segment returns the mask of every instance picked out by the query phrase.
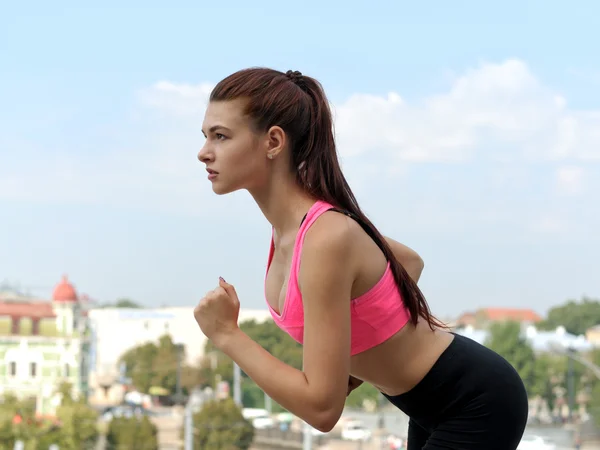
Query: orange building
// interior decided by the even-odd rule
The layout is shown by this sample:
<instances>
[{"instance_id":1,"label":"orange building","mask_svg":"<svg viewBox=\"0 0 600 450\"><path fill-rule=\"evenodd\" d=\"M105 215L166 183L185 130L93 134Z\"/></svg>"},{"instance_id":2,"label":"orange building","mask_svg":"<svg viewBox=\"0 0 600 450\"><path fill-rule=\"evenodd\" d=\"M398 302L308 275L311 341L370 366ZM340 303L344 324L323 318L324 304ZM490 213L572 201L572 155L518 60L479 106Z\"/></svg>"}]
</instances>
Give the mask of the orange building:
<instances>
[{"instance_id":1,"label":"orange building","mask_svg":"<svg viewBox=\"0 0 600 450\"><path fill-rule=\"evenodd\" d=\"M455 325L457 327L471 326L475 328L483 328L494 322L511 321L515 321L528 324L535 324L543 320L541 316L531 309L505 308L483 308L473 312L467 312L463 314L456 320Z\"/></svg>"}]
</instances>

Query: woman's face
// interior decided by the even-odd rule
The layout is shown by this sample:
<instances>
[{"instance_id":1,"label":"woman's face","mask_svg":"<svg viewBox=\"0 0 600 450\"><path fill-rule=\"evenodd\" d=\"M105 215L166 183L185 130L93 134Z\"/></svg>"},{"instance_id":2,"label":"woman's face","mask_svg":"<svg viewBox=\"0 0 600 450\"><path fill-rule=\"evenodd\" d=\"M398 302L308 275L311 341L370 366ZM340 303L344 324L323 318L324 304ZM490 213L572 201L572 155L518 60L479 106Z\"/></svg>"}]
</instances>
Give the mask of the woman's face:
<instances>
[{"instance_id":1,"label":"woman's face","mask_svg":"<svg viewBox=\"0 0 600 450\"><path fill-rule=\"evenodd\" d=\"M265 184L268 179L269 161L268 154L270 145L268 133L258 133L251 126L250 119L243 114L245 104L243 100L211 102L207 108L202 128L206 140L198 155L199 161L204 163L214 192L220 195L243 189L251 190L259 188Z\"/></svg>"}]
</instances>

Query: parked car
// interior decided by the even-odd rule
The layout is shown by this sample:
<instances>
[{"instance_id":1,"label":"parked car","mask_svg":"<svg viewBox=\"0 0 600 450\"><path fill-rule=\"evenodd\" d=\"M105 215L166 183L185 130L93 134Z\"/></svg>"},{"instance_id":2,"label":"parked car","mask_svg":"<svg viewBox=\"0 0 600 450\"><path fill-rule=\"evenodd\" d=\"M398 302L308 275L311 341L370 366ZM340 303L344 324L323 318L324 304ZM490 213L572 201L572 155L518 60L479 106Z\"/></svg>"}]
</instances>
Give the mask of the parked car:
<instances>
[{"instance_id":1,"label":"parked car","mask_svg":"<svg viewBox=\"0 0 600 450\"><path fill-rule=\"evenodd\" d=\"M342 428L341 435L342 439L346 440L357 441L368 441L371 437L371 431L364 426L360 421L352 421L344 424Z\"/></svg>"}]
</instances>

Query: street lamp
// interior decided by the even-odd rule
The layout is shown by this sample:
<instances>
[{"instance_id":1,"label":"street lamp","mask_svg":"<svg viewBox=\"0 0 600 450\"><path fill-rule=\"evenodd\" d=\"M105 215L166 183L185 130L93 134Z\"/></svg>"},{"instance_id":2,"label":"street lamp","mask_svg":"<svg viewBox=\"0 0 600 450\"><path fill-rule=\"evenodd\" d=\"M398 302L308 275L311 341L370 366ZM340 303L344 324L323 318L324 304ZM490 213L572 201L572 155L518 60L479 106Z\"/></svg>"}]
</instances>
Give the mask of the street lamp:
<instances>
[{"instance_id":1,"label":"street lamp","mask_svg":"<svg viewBox=\"0 0 600 450\"><path fill-rule=\"evenodd\" d=\"M596 378L600 379L600 367L588 360L578 355L576 350L573 346L569 345L566 346L560 343L553 342L549 346L552 351L558 354L565 355L568 359L567 382L567 390L569 410L569 420L572 421L572 414L575 404L574 374L573 361L576 361L582 364L592 372Z\"/></svg>"},{"instance_id":2,"label":"street lamp","mask_svg":"<svg viewBox=\"0 0 600 450\"><path fill-rule=\"evenodd\" d=\"M176 381L176 385L175 404L183 404L181 381L182 363L183 355L185 347L183 343L176 343L175 346L177 353L177 364Z\"/></svg>"}]
</instances>

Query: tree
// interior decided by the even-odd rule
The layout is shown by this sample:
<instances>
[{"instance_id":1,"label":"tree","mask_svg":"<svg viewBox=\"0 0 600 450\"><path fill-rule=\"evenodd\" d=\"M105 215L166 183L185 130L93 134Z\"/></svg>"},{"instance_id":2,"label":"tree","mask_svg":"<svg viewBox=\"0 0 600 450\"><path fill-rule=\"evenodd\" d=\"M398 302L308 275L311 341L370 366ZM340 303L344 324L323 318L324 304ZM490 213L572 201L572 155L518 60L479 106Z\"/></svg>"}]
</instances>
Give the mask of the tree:
<instances>
[{"instance_id":1,"label":"tree","mask_svg":"<svg viewBox=\"0 0 600 450\"><path fill-rule=\"evenodd\" d=\"M132 383L139 391L147 393L152 386L159 386L165 388L171 393L175 393L177 381L177 371L180 357L181 359L181 385L184 390L188 390L202 383L200 367L193 367L185 364L185 347L175 344L170 335L166 334L159 338L158 343L150 342L131 348L121 356L120 361L125 363L126 369L126 375L132 379Z\"/></svg>"},{"instance_id":2,"label":"tree","mask_svg":"<svg viewBox=\"0 0 600 450\"><path fill-rule=\"evenodd\" d=\"M240 323L240 329L274 356L295 368L301 369L303 364L302 351L302 346L292 339L288 334L284 332L271 320L267 320L263 322L258 322L253 319ZM214 384L214 376L219 375L221 380L230 382L231 383L233 379L233 361L220 352L216 351L211 341L208 341L205 348L206 358L203 365L204 373L207 377L209 383ZM211 367L212 363L211 358L215 358L216 364L216 369L212 371ZM248 377L244 372L241 376Z\"/></svg>"},{"instance_id":3,"label":"tree","mask_svg":"<svg viewBox=\"0 0 600 450\"><path fill-rule=\"evenodd\" d=\"M284 332L270 319L260 323L252 319L240 323L240 329L274 356L295 368L301 369L303 365L303 351L302 346L292 339L289 335ZM205 358L201 365L201 377L206 385L215 386L217 380L233 383L233 361L221 352L216 350L211 341L208 341L205 348ZM241 384L243 404L248 407L264 407L264 393L243 371ZM284 411L280 406L274 403L272 408L276 411Z\"/></svg>"},{"instance_id":4,"label":"tree","mask_svg":"<svg viewBox=\"0 0 600 450\"><path fill-rule=\"evenodd\" d=\"M119 299L115 302L114 307L119 308L143 308L143 306L136 302L130 299L126 298L123 298Z\"/></svg>"},{"instance_id":5,"label":"tree","mask_svg":"<svg viewBox=\"0 0 600 450\"><path fill-rule=\"evenodd\" d=\"M62 394L61 405L57 408L56 419L42 419L35 416L35 402L30 399L19 400L11 395L6 395L1 409L0 420L0 448L13 448L14 440L22 440L27 450L48 449L51 444L57 444L61 450L89 450L94 449L98 433L96 427L97 413L81 400L75 400L71 395L71 384L63 383L58 387L58 392Z\"/></svg>"},{"instance_id":6,"label":"tree","mask_svg":"<svg viewBox=\"0 0 600 450\"><path fill-rule=\"evenodd\" d=\"M564 304L553 308L549 311L546 319L537 325L540 329L549 330L555 329L559 326L564 326L567 332L577 335L585 334L586 330L593 326L600 324L600 301L596 299L592 299L587 297L583 297L580 302L574 300L570 300Z\"/></svg>"},{"instance_id":7,"label":"tree","mask_svg":"<svg viewBox=\"0 0 600 450\"><path fill-rule=\"evenodd\" d=\"M371 385L367 383L363 383L357 388L353 390L347 398L345 403L347 407L354 408L363 408L366 406L365 402L370 402L374 405L377 405L380 399L381 394L379 390Z\"/></svg>"},{"instance_id":8,"label":"tree","mask_svg":"<svg viewBox=\"0 0 600 450\"><path fill-rule=\"evenodd\" d=\"M287 364L298 369L302 369L303 363L303 347L291 338L288 334L284 332L271 320L260 322L249 320L240 323L240 329L264 348L270 353ZM205 355L207 355L201 365L202 378L211 386L215 385L216 378L231 384L233 380L233 364L232 360L214 349L212 344L209 340L206 345ZM241 385L243 404L247 407L264 407L264 392L243 372ZM346 402L346 406L357 407L362 407L365 401L377 402L380 395L379 390L366 383L351 393ZM272 408L276 411L284 411L281 406L275 403Z\"/></svg>"},{"instance_id":9,"label":"tree","mask_svg":"<svg viewBox=\"0 0 600 450\"><path fill-rule=\"evenodd\" d=\"M132 383L139 391L147 393L153 384L154 378L154 361L159 348L153 343L149 342L139 346L131 348L121 356L120 361L125 363L126 370L126 374L132 381Z\"/></svg>"},{"instance_id":10,"label":"tree","mask_svg":"<svg viewBox=\"0 0 600 450\"><path fill-rule=\"evenodd\" d=\"M244 418L238 406L234 403L232 399L228 399L211 401L206 403L200 411L194 415L193 419L194 431L194 450L211 450L232 449L246 450L251 446L254 436L254 429L250 422Z\"/></svg>"},{"instance_id":11,"label":"tree","mask_svg":"<svg viewBox=\"0 0 600 450\"><path fill-rule=\"evenodd\" d=\"M98 413L86 404L84 399L75 400L71 394L71 385L68 383L62 383L59 387L59 391L62 395L61 404L57 410L56 415L60 423L60 427L56 432L59 442L53 442L58 444L60 449L69 450L76 450L93 449L98 436L97 421L98 417Z\"/></svg>"},{"instance_id":12,"label":"tree","mask_svg":"<svg viewBox=\"0 0 600 450\"><path fill-rule=\"evenodd\" d=\"M157 426L153 424L147 416L135 417L127 418L123 417L113 418L109 426L106 439L109 448L115 450L128 450L132 449L159 450Z\"/></svg>"},{"instance_id":13,"label":"tree","mask_svg":"<svg viewBox=\"0 0 600 450\"><path fill-rule=\"evenodd\" d=\"M520 323L512 321L493 323L489 330L489 336L485 343L485 345L505 358L517 371L521 377L529 394L535 389L536 381L535 355L532 348L527 341L521 334Z\"/></svg>"},{"instance_id":14,"label":"tree","mask_svg":"<svg viewBox=\"0 0 600 450\"><path fill-rule=\"evenodd\" d=\"M103 308L134 308L139 309L143 308L143 306L136 302L130 299L126 298L120 298L114 303L109 303L103 304L98 307Z\"/></svg>"}]
</instances>

